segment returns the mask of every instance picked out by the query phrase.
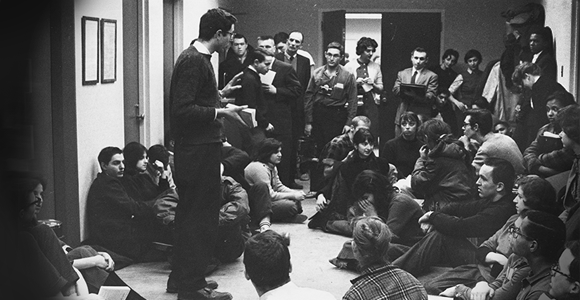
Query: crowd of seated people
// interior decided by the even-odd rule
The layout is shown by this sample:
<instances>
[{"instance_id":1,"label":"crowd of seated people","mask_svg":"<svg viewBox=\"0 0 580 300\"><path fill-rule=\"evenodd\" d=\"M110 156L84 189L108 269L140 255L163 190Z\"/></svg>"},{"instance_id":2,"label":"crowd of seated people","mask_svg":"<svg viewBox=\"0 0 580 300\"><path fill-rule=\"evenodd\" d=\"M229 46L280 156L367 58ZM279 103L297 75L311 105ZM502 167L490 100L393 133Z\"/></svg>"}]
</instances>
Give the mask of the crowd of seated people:
<instances>
[{"instance_id":1,"label":"crowd of seated people","mask_svg":"<svg viewBox=\"0 0 580 300\"><path fill-rule=\"evenodd\" d=\"M449 48L435 72L428 70L428 52L419 46L411 51L411 67L400 71L391 91L401 100L395 121L397 136L378 150L376 105L381 105L382 76L369 61L377 46L371 38L362 37L357 48L358 59L350 61L348 69L338 65L344 58L344 46L333 41L326 49L328 64L312 72L312 63L298 52L304 36L297 31L289 35L286 48L276 55L272 66L281 63L288 69L289 82L280 78L261 88L263 93L275 95L291 85L294 92L286 97L300 104L285 104L293 120L306 119L277 135L285 142L273 138L276 127L251 144L252 154L224 142L221 148L221 176L218 238L207 274L221 263L232 262L242 256L246 275L262 298L285 294L305 299L334 299L329 293L296 286L290 279L289 235L271 230L274 222L295 222L303 212L302 203L308 195L292 181L295 166L279 165L284 160L296 161L297 128L317 138L317 162L310 175L316 210L307 227L352 238L330 262L338 268L359 272L343 299L389 298L396 293L396 299L426 299L428 294L468 299L574 299L579 296L578 245L580 238L580 108L574 98L548 73L540 49L549 35L545 29L528 31L529 49L509 75L509 83L522 90L519 120L515 122L498 113L496 100L483 97L482 88L488 74L479 70L482 54L473 48L463 56L467 69L458 73L452 69L460 54ZM48 295L95 293L102 284L125 284L112 273L116 256L129 263L167 259L167 253L159 253L160 244L171 248L175 240L175 214L180 203L179 183L173 180L170 151L162 144L149 147L132 141L123 147L103 147L97 159L101 171L94 179L87 197L88 240L76 248L70 248L34 220L39 199L22 205L22 243L40 246L34 255L48 280L38 291ZM256 58L245 36L237 34L220 76L234 78L249 65L260 65L260 73L267 74L269 67ZM42 232L42 239L50 238L52 245L65 246L55 259L41 247L35 231ZM421 99L411 97L407 89L422 85L426 93ZM365 99L359 115L353 118L356 93ZM446 267L445 271L426 281L416 279L435 271L434 267ZM175 279L170 276L166 292L180 292ZM42 193L43 183L39 183L25 193ZM87 293L77 290L81 278L86 281ZM322 116L333 113L334 124L326 124ZM215 289L218 283L208 280L206 289ZM272 57L262 42L258 48ZM278 97L263 97L262 101L277 101ZM340 76L340 85L331 81Z\"/></svg>"}]
</instances>

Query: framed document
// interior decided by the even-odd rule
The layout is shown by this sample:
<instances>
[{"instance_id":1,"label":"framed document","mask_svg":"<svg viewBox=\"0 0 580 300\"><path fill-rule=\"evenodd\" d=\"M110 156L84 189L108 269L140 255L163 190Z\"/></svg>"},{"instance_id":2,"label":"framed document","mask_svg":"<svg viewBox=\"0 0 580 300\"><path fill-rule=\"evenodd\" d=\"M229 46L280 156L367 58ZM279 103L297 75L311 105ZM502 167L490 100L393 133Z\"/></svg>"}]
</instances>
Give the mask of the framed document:
<instances>
[{"instance_id":1,"label":"framed document","mask_svg":"<svg viewBox=\"0 0 580 300\"><path fill-rule=\"evenodd\" d=\"M117 21L109 19L100 19L101 31L101 83L112 83L116 81L117 53Z\"/></svg>"},{"instance_id":2,"label":"framed document","mask_svg":"<svg viewBox=\"0 0 580 300\"><path fill-rule=\"evenodd\" d=\"M98 18L82 16L81 23L82 57L82 85L94 85L98 83L99 79L99 71L98 67L99 59L99 20Z\"/></svg>"}]
</instances>

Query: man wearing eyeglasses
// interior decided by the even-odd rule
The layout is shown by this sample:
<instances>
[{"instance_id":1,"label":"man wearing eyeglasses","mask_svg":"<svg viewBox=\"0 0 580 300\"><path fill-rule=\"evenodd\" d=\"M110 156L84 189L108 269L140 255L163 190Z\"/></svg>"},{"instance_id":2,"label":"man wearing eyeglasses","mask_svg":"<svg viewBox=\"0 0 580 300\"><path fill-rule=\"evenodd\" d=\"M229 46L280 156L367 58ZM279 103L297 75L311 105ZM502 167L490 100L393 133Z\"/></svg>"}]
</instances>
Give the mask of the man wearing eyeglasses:
<instances>
[{"instance_id":1,"label":"man wearing eyeglasses","mask_svg":"<svg viewBox=\"0 0 580 300\"><path fill-rule=\"evenodd\" d=\"M327 64L315 70L309 82L305 95L305 120L304 135L309 136L312 134L319 152L330 141L335 137L346 132L350 129L350 121L355 117L357 109L357 92L356 81L354 75L346 70L340 63L344 55L344 48L339 42L332 42L327 47L325 54Z\"/></svg>"},{"instance_id":2,"label":"man wearing eyeglasses","mask_svg":"<svg viewBox=\"0 0 580 300\"><path fill-rule=\"evenodd\" d=\"M455 297L459 299L503 299L534 300L539 299L542 295L550 290L550 280L553 280L554 272L560 271L552 269L564 245L565 235L564 224L555 216L545 212L530 210L521 215L508 229L510 236L510 246L513 252L498 277L493 282L480 281L472 289L460 284L446 290L440 295Z\"/></svg>"},{"instance_id":3,"label":"man wearing eyeglasses","mask_svg":"<svg viewBox=\"0 0 580 300\"><path fill-rule=\"evenodd\" d=\"M176 61L171 80L170 95L171 131L175 142L175 179L180 198L176 211L176 229L177 235L173 268L167 284L168 291L178 291L178 299L232 299L232 294L215 291L218 283L205 281L205 272L209 263L218 238L218 221L220 205L220 169L223 125L222 117L242 127L246 126L238 113L244 106L234 106L221 109L220 98L240 87L235 85L239 78L237 74L222 90L218 90L211 60L212 53L224 50L231 41L235 29L236 17L221 9L209 9L200 19L199 28L199 36L190 47L184 50Z\"/></svg>"},{"instance_id":4,"label":"man wearing eyeglasses","mask_svg":"<svg viewBox=\"0 0 580 300\"><path fill-rule=\"evenodd\" d=\"M580 298L580 245L579 241L574 241L569 243L561 255L557 263L553 265L549 293L549 297L544 296L539 299L575 300Z\"/></svg>"},{"instance_id":5,"label":"man wearing eyeglasses","mask_svg":"<svg viewBox=\"0 0 580 300\"><path fill-rule=\"evenodd\" d=\"M392 90L396 96L402 96L401 91L401 84L408 84L425 86L425 97L419 101L411 99L407 97L402 97L401 102L397 110L395 118L395 136L399 136L401 132L401 128L399 123L401 113L408 111L412 111L419 115L423 122L430 116L432 107L435 104L436 94L438 87L438 75L426 68L428 61L428 55L425 49L421 47L417 47L412 51L411 56L412 67L399 71Z\"/></svg>"}]
</instances>

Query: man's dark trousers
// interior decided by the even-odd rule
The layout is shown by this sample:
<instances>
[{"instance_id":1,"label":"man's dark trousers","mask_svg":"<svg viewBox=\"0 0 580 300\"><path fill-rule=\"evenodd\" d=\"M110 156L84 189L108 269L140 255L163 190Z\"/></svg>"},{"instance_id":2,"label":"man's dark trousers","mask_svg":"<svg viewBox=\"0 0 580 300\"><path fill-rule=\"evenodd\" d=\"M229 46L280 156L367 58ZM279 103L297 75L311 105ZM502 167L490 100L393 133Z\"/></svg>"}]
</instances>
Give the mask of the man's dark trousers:
<instances>
[{"instance_id":1,"label":"man's dark trousers","mask_svg":"<svg viewBox=\"0 0 580 300\"><path fill-rule=\"evenodd\" d=\"M180 200L176 209L176 219L177 240L175 249L176 263L170 277L176 276L179 289L179 298L191 298L196 291L205 287L206 283L204 274L212 256L218 236L218 221L220 205L220 178L221 143L199 144L201 145L177 143L175 147L175 178L180 197Z\"/></svg>"},{"instance_id":2,"label":"man's dark trousers","mask_svg":"<svg viewBox=\"0 0 580 300\"><path fill-rule=\"evenodd\" d=\"M435 230L429 233L414 245L403 255L394 261L393 264L417 277L429 271L430 266L440 266L455 267L462 265L477 263L475 255L476 247L464 237L456 237L445 235Z\"/></svg>"}]
</instances>

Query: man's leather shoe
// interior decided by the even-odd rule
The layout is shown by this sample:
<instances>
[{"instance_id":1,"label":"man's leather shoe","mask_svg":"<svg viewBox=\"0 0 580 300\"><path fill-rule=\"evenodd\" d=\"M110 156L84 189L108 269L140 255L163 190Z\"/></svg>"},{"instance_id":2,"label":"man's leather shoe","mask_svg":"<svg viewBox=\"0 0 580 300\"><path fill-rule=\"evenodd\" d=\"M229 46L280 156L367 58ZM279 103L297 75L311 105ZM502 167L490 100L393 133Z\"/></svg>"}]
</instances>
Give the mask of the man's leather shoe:
<instances>
[{"instance_id":1,"label":"man's leather shoe","mask_svg":"<svg viewBox=\"0 0 580 300\"><path fill-rule=\"evenodd\" d=\"M206 299L225 300L229 300L233 299L233 297L230 293L224 292L219 292L215 290L205 287L207 288L201 289L192 294L185 297L181 296L178 296L178 299L187 300L199 300Z\"/></svg>"},{"instance_id":2,"label":"man's leather shoe","mask_svg":"<svg viewBox=\"0 0 580 300\"><path fill-rule=\"evenodd\" d=\"M177 293L178 291L178 287L176 281L174 280L170 277L168 280L166 289L167 293ZM216 281L212 280L206 280L207 285L205 286L208 288L212 289L216 289L218 288L218 284Z\"/></svg>"}]
</instances>

